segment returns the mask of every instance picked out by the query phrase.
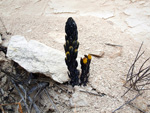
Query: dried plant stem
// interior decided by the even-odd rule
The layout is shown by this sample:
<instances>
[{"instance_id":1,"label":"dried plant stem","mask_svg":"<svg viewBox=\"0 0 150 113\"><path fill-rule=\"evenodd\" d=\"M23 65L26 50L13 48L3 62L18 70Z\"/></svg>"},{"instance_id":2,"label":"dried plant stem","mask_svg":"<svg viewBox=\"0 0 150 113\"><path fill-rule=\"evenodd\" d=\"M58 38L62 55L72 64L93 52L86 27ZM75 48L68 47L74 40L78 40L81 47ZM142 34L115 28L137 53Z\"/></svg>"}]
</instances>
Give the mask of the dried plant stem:
<instances>
[{"instance_id":1,"label":"dried plant stem","mask_svg":"<svg viewBox=\"0 0 150 113\"><path fill-rule=\"evenodd\" d=\"M102 96L107 95L103 93L99 94L94 93L86 91L80 90L80 92L88 93L89 94L102 97Z\"/></svg>"},{"instance_id":2,"label":"dried plant stem","mask_svg":"<svg viewBox=\"0 0 150 113\"><path fill-rule=\"evenodd\" d=\"M131 103L128 103L128 104L137 109L141 112L143 113L147 113L145 112L139 108L135 106Z\"/></svg>"},{"instance_id":3,"label":"dried plant stem","mask_svg":"<svg viewBox=\"0 0 150 113\"><path fill-rule=\"evenodd\" d=\"M33 100L31 104L30 102L30 111L32 109L32 105L34 105L35 101L35 98L38 96L42 89L40 87L40 91L39 89L38 91L33 98Z\"/></svg>"},{"instance_id":4,"label":"dried plant stem","mask_svg":"<svg viewBox=\"0 0 150 113\"><path fill-rule=\"evenodd\" d=\"M40 111L36 104L34 103L30 96L27 95L27 97L31 104L32 102L34 109L35 109L36 113L40 113ZM22 90L24 93L25 94L27 94L26 90L24 89L22 85L19 85L19 86Z\"/></svg>"},{"instance_id":5,"label":"dried plant stem","mask_svg":"<svg viewBox=\"0 0 150 113\"><path fill-rule=\"evenodd\" d=\"M123 85L126 86L128 82L129 84L128 90L121 96L123 97L126 93L132 89L136 90L137 91L146 90L144 89L148 89L150 88L145 88L146 86L150 84L150 78L149 80L150 76L150 66L149 64L146 68L145 65L150 59L150 57L145 60L140 67L138 72L136 73L134 72L135 66L136 63L139 59L144 53L143 51L140 55L140 53L143 43L142 43L138 51L134 61L130 68L129 68L126 80L126 83Z\"/></svg>"},{"instance_id":6,"label":"dried plant stem","mask_svg":"<svg viewBox=\"0 0 150 113\"><path fill-rule=\"evenodd\" d=\"M132 73L133 75L134 66L136 62L142 55L143 53L144 55L144 51L140 56L138 56L142 47L143 43L142 43L139 49L135 59L128 72L127 77L128 78L129 74L132 68ZM127 80L127 79L126 79L126 80Z\"/></svg>"},{"instance_id":7,"label":"dried plant stem","mask_svg":"<svg viewBox=\"0 0 150 113\"><path fill-rule=\"evenodd\" d=\"M118 45L109 43L105 43L105 45L116 47L124 47L122 45Z\"/></svg>"},{"instance_id":8,"label":"dried plant stem","mask_svg":"<svg viewBox=\"0 0 150 113\"><path fill-rule=\"evenodd\" d=\"M45 94L47 95L50 101L55 109L57 113L60 113L56 106L55 105L50 97L50 96L46 89L44 89Z\"/></svg>"},{"instance_id":9,"label":"dried plant stem","mask_svg":"<svg viewBox=\"0 0 150 113\"><path fill-rule=\"evenodd\" d=\"M18 92L21 98L24 103L28 113L30 113L29 110L29 108L22 94L21 93L21 92L13 80L11 78L11 81L14 86Z\"/></svg>"},{"instance_id":10,"label":"dried plant stem","mask_svg":"<svg viewBox=\"0 0 150 113\"><path fill-rule=\"evenodd\" d=\"M141 95L142 95L142 93L138 93L135 97L130 100L126 102L118 108L113 111L112 113L114 113L120 109L124 106L135 100L135 99Z\"/></svg>"}]
</instances>

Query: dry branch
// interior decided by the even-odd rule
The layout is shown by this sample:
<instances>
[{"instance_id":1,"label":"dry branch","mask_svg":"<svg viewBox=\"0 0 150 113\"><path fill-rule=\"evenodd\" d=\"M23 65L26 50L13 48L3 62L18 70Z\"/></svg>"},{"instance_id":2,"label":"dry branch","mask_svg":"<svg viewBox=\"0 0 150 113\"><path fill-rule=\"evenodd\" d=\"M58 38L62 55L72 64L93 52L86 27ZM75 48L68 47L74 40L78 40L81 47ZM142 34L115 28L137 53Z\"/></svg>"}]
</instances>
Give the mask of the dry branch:
<instances>
[{"instance_id":1,"label":"dry branch","mask_svg":"<svg viewBox=\"0 0 150 113\"><path fill-rule=\"evenodd\" d=\"M99 94L94 93L86 91L80 90L80 92L88 93L89 94L102 97L103 96L107 95L103 93Z\"/></svg>"},{"instance_id":2,"label":"dry branch","mask_svg":"<svg viewBox=\"0 0 150 113\"><path fill-rule=\"evenodd\" d=\"M142 95L142 93L138 93L135 97L130 100L126 102L118 108L113 111L112 113L114 113L120 109L124 106L131 103L133 101L138 97L141 95Z\"/></svg>"},{"instance_id":3,"label":"dry branch","mask_svg":"<svg viewBox=\"0 0 150 113\"><path fill-rule=\"evenodd\" d=\"M145 66L146 64L150 59L150 57L145 60L141 65L138 71L139 72L136 72L134 71L136 67L137 66L135 66L137 62L141 57L144 53L144 50L141 54L140 52L142 48L143 43L142 43L138 51L133 63L129 69L128 72L126 80L126 83L123 85L129 89L123 94L123 96L129 91L132 89L138 91L144 90L148 90L150 88L146 88L150 83L150 65L146 66L148 67ZM126 85L129 84L128 86Z\"/></svg>"},{"instance_id":4,"label":"dry branch","mask_svg":"<svg viewBox=\"0 0 150 113\"><path fill-rule=\"evenodd\" d=\"M29 73L25 71L25 72L19 71L21 70L16 68L18 68L17 65L13 65L15 68L12 67L11 71L9 71L5 69L0 69L0 71L6 75L9 79L19 95L21 99L21 101L19 101L24 103L22 103L25 107L25 111L23 112L31 113L34 109L36 113L40 113L42 112L40 108L43 106L40 106L40 102L41 101L37 100L38 96L40 96L41 92L45 92L49 100L52 104L53 105L55 110L59 113L59 111L55 105L52 101L46 89L47 86L49 86L49 82L46 82L39 80L32 74L29 74ZM35 93L35 95L33 96L30 95L33 93ZM0 109L1 110L3 111L3 109L1 106ZM18 108L20 109L20 104ZM33 105L33 109L32 107ZM15 101L16 103L16 100Z\"/></svg>"}]
</instances>

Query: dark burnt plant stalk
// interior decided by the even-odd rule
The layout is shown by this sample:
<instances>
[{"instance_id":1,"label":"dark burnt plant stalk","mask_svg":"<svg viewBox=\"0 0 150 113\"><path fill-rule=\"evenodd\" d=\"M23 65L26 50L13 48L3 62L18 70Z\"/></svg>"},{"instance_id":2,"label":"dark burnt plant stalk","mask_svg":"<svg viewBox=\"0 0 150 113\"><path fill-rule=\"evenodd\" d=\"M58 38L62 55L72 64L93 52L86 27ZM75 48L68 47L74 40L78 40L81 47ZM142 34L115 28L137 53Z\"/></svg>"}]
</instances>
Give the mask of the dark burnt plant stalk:
<instances>
[{"instance_id":1,"label":"dark burnt plant stalk","mask_svg":"<svg viewBox=\"0 0 150 113\"><path fill-rule=\"evenodd\" d=\"M90 74L89 73L91 60L91 56L89 53L88 57L86 54L85 56L82 60L82 57L80 61L81 65L81 69L82 69L80 80L81 81L80 85L82 85L82 83L85 87L88 81L89 76Z\"/></svg>"},{"instance_id":2,"label":"dark burnt plant stalk","mask_svg":"<svg viewBox=\"0 0 150 113\"><path fill-rule=\"evenodd\" d=\"M69 78L71 79L70 83L72 86L79 85L79 70L77 70L78 63L76 59L78 54L78 46L79 48L78 35L77 26L74 20L70 17L70 19L69 17L66 23L65 30L66 34L65 39L66 42L64 46L65 51L66 55L65 61L69 71L68 74Z\"/></svg>"}]
</instances>

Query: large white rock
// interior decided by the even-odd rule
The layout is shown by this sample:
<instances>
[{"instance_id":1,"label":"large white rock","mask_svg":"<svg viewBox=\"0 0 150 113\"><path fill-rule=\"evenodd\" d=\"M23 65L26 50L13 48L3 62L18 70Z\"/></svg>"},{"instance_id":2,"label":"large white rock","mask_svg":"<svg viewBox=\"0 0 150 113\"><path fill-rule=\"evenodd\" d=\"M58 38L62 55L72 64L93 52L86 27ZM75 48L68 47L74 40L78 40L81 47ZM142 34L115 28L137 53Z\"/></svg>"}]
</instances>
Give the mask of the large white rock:
<instances>
[{"instance_id":1,"label":"large white rock","mask_svg":"<svg viewBox=\"0 0 150 113\"><path fill-rule=\"evenodd\" d=\"M29 42L22 36L16 35L18 36L12 36L8 46L7 55L8 58L11 59L16 62L25 69L29 72L36 73L40 73L44 74L49 77L50 77L54 80L60 83L66 82L69 79L67 73L67 67L64 60L65 56L66 55L62 52L47 46L39 42L34 40L30 40Z\"/></svg>"}]
</instances>

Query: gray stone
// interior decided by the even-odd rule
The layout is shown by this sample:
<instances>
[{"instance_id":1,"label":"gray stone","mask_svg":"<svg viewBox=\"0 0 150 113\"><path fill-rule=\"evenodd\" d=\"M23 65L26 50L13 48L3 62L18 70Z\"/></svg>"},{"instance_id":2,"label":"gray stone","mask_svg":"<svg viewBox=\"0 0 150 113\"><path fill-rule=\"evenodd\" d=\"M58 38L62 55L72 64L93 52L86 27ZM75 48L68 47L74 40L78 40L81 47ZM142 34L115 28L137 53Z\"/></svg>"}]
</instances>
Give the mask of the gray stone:
<instances>
[{"instance_id":1,"label":"gray stone","mask_svg":"<svg viewBox=\"0 0 150 113\"><path fill-rule=\"evenodd\" d=\"M54 80L60 83L66 82L69 79L67 73L67 67L64 60L65 56L66 55L62 52L47 46L39 42L34 40L30 40L29 42L22 36L16 35L18 36L12 36L11 38L8 46L7 57L12 60L16 62L25 69L29 72L36 73L40 73L44 74L49 77L50 77Z\"/></svg>"}]
</instances>

